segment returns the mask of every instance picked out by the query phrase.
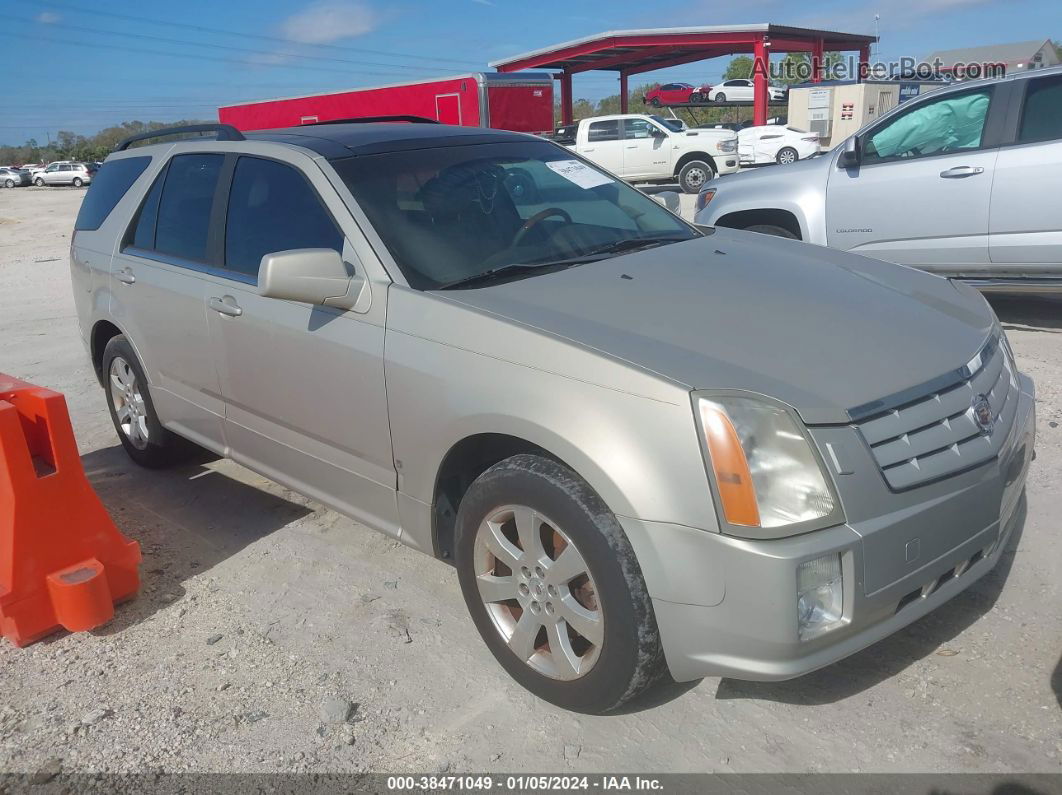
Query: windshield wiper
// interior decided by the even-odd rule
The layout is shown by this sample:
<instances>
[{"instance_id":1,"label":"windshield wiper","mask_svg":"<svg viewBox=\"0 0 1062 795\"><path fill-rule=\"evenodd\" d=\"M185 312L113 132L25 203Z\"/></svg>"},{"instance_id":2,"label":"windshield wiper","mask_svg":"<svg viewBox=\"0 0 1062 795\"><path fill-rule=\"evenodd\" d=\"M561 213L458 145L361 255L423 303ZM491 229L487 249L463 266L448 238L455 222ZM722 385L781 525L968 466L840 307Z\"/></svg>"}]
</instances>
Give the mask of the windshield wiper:
<instances>
[{"instance_id":1,"label":"windshield wiper","mask_svg":"<svg viewBox=\"0 0 1062 795\"><path fill-rule=\"evenodd\" d=\"M511 275L547 269L559 270L608 258L608 255L690 239L691 238L663 237L629 238L613 242L573 257L530 263L513 263L493 268L440 285L435 290L447 290L482 283L486 283Z\"/></svg>"},{"instance_id":2,"label":"windshield wiper","mask_svg":"<svg viewBox=\"0 0 1062 795\"><path fill-rule=\"evenodd\" d=\"M486 283L506 276L546 269L562 269L591 261L596 258L580 256L537 263L513 263L489 269L485 271L442 284L432 289L439 290L444 290L473 285L479 283Z\"/></svg>"}]
</instances>

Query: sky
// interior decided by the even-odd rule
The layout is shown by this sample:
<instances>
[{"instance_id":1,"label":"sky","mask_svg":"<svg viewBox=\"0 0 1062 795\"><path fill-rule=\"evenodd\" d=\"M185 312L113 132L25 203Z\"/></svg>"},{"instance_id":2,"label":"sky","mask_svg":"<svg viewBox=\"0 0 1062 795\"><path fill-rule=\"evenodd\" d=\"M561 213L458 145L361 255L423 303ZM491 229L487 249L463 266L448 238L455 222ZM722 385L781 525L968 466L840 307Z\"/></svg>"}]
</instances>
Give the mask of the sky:
<instances>
[{"instance_id":1,"label":"sky","mask_svg":"<svg viewBox=\"0 0 1062 795\"><path fill-rule=\"evenodd\" d=\"M398 82L486 69L490 61L607 30L771 22L853 32L880 33L875 58L922 57L935 50L1047 38L1062 39L1062 2L1055 0L838 0L804 3L781 0L742 0L730 3L683 0L197 0L102 3L97 0L0 0L0 142L19 144L32 137L44 144L61 129L87 134L122 121L215 118L219 104ZM719 79L729 58L723 58L646 74L646 81L709 83ZM574 96L594 100L619 92L614 72L593 72L575 76Z\"/></svg>"}]
</instances>

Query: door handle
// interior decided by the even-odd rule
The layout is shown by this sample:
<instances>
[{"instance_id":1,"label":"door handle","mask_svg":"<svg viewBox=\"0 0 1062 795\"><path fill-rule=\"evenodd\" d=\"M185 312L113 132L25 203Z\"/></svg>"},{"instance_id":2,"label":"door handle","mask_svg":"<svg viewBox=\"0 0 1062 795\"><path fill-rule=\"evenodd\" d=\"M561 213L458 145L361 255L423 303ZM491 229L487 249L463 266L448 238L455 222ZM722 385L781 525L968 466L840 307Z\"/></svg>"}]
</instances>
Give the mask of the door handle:
<instances>
[{"instance_id":1,"label":"door handle","mask_svg":"<svg viewBox=\"0 0 1062 795\"><path fill-rule=\"evenodd\" d=\"M211 309L223 315L231 317L238 317L242 315L243 310L238 305L232 296L227 295L221 298L215 297L210 298L208 304Z\"/></svg>"},{"instance_id":2,"label":"door handle","mask_svg":"<svg viewBox=\"0 0 1062 795\"><path fill-rule=\"evenodd\" d=\"M135 276L129 268L123 268L115 273L115 278L119 281L125 284L132 284L136 282Z\"/></svg>"},{"instance_id":3,"label":"door handle","mask_svg":"<svg viewBox=\"0 0 1062 795\"><path fill-rule=\"evenodd\" d=\"M943 178L962 178L980 174L984 172L984 167L962 166L957 166L940 172L939 176Z\"/></svg>"}]
</instances>

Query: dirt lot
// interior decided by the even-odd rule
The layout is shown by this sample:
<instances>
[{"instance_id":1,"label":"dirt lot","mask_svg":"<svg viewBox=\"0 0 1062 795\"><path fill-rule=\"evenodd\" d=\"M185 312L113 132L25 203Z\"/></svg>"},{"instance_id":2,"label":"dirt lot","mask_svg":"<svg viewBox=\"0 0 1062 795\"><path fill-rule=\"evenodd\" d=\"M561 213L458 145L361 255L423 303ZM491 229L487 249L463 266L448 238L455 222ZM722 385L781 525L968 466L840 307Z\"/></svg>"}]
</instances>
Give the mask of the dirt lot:
<instances>
[{"instance_id":1,"label":"dirt lot","mask_svg":"<svg viewBox=\"0 0 1062 795\"><path fill-rule=\"evenodd\" d=\"M509 680L481 643L464 609L453 571L229 462L210 462L158 473L137 469L119 447L77 331L66 262L71 224L84 191L28 188L0 191L0 371L66 392L88 475L120 528L143 545L143 595L121 608L112 624L92 634L59 635L21 651L0 641L0 770L32 772L52 764L67 770L264 771L274 770L489 771L1062 771L1062 546L1058 529L1062 508L1062 302L1030 299L995 301L1025 371L1038 382L1038 455L1029 481L1026 523L998 568L957 599L914 625L848 660L789 683L759 684L709 678L693 687L675 688L619 717L573 715L536 700Z\"/></svg>"}]
</instances>

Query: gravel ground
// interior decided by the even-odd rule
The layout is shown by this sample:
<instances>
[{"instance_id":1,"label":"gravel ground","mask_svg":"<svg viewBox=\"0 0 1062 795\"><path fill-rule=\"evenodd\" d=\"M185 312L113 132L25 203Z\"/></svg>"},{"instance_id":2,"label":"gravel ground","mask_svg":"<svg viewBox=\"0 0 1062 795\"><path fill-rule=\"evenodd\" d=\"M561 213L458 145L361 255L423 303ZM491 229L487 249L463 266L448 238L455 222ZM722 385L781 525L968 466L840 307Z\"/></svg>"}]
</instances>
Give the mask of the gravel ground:
<instances>
[{"instance_id":1,"label":"gravel ground","mask_svg":"<svg viewBox=\"0 0 1062 795\"><path fill-rule=\"evenodd\" d=\"M950 603L898 634L836 665L789 683L760 684L715 678L665 691L620 717L585 717L539 702L509 680L484 647L467 617L452 570L233 464L208 460L177 470L150 472L132 466L118 444L77 331L66 261L71 223L84 193L77 189L0 189L0 370L66 393L88 476L122 531L143 545L142 593L99 632L56 636L22 650L0 641L0 771L361 771L881 771L1062 772L1062 548L1058 533L1062 504L1062 301L1028 299L995 300L1023 368L1038 382L1038 455L1029 480L1026 522L997 569Z\"/></svg>"}]
</instances>

